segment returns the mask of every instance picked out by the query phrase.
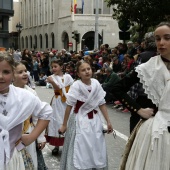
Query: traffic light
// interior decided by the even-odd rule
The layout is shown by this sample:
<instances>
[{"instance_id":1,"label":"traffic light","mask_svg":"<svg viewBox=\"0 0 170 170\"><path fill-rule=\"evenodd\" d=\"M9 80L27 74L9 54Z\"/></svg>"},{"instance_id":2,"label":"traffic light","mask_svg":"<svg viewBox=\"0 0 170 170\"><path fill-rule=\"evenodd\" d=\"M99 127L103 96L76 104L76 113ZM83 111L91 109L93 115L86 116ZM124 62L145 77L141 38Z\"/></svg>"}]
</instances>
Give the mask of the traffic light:
<instances>
[{"instance_id":1,"label":"traffic light","mask_svg":"<svg viewBox=\"0 0 170 170\"><path fill-rule=\"evenodd\" d=\"M129 30L131 25L130 26L130 21L127 19L122 19L118 21L118 25L120 30L124 32L128 30Z\"/></svg>"},{"instance_id":2,"label":"traffic light","mask_svg":"<svg viewBox=\"0 0 170 170\"><path fill-rule=\"evenodd\" d=\"M119 31L119 39L122 40L129 40L130 38L130 32Z\"/></svg>"},{"instance_id":3,"label":"traffic light","mask_svg":"<svg viewBox=\"0 0 170 170\"><path fill-rule=\"evenodd\" d=\"M72 32L72 38L75 39L75 40L77 44L80 43L80 35L77 30L76 30Z\"/></svg>"},{"instance_id":4,"label":"traffic light","mask_svg":"<svg viewBox=\"0 0 170 170\"><path fill-rule=\"evenodd\" d=\"M76 30L72 32L72 38L76 40L76 34L79 32Z\"/></svg>"},{"instance_id":5,"label":"traffic light","mask_svg":"<svg viewBox=\"0 0 170 170\"><path fill-rule=\"evenodd\" d=\"M130 38L130 32L127 31L129 30L131 25L130 26L130 22L127 18L123 18L119 20L118 23L119 29L122 31L119 31L119 39L122 40L129 40Z\"/></svg>"},{"instance_id":6,"label":"traffic light","mask_svg":"<svg viewBox=\"0 0 170 170\"><path fill-rule=\"evenodd\" d=\"M79 44L80 42L80 34L78 33L76 33L75 36L76 43Z\"/></svg>"}]
</instances>

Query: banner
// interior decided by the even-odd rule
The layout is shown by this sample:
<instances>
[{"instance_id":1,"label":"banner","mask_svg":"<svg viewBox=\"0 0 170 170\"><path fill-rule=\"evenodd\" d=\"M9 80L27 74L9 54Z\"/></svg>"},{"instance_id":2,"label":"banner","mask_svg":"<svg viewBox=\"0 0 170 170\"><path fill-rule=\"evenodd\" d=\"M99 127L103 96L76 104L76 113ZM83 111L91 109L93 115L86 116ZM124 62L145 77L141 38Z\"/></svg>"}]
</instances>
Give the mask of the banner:
<instances>
[{"instance_id":1,"label":"banner","mask_svg":"<svg viewBox=\"0 0 170 170\"><path fill-rule=\"evenodd\" d=\"M84 12L84 0L82 0L82 15Z\"/></svg>"},{"instance_id":2,"label":"banner","mask_svg":"<svg viewBox=\"0 0 170 170\"><path fill-rule=\"evenodd\" d=\"M71 0L71 5L70 10L72 14L73 11L73 1Z\"/></svg>"},{"instance_id":3,"label":"banner","mask_svg":"<svg viewBox=\"0 0 170 170\"><path fill-rule=\"evenodd\" d=\"M77 1L78 0L74 0L74 13L76 14Z\"/></svg>"}]
</instances>

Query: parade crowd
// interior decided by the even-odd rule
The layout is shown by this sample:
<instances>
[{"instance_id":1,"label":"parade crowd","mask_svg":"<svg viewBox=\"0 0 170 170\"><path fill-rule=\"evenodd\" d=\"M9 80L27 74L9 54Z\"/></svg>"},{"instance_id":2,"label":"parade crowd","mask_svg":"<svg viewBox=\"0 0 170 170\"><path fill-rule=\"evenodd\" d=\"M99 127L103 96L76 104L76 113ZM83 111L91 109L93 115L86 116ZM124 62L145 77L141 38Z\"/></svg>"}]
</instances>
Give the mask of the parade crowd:
<instances>
[{"instance_id":1,"label":"parade crowd","mask_svg":"<svg viewBox=\"0 0 170 170\"><path fill-rule=\"evenodd\" d=\"M4 52L0 52L0 109L2 114L0 114L0 142L1 146L0 163L0 169L5 170L31 170L35 169L42 170L48 169L45 164L41 150L44 148L46 142L56 147L52 150L52 155L57 155L59 151L59 147L63 145L60 166L60 170L108 170L108 160L104 133L115 133L107 111L106 104L113 104L113 108L118 108L123 112L130 112L130 136L124 152L120 167L120 170L166 170L170 169L169 159L170 157L170 117L169 113L170 67L170 23L164 21L156 27L155 31L146 33L142 41L122 43L118 43L116 47L111 48L108 44L102 44L98 50L88 51L88 43L80 52L53 49L42 51L17 50L11 53ZM41 101L34 90L36 86L45 86L54 90L54 95L51 101L50 105ZM27 95L27 100L23 99Z\"/></svg>"}]
</instances>

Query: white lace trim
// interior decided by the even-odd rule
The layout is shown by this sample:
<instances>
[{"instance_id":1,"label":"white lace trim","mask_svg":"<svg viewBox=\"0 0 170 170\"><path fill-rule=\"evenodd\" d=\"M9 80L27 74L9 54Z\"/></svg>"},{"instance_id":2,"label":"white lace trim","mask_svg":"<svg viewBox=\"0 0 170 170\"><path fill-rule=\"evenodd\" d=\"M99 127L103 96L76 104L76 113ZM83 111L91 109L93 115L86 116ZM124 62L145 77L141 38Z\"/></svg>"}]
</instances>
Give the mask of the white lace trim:
<instances>
[{"instance_id":1,"label":"white lace trim","mask_svg":"<svg viewBox=\"0 0 170 170\"><path fill-rule=\"evenodd\" d=\"M157 95L155 95L152 89L152 86L148 86L151 84L146 80L148 78L144 76L143 75L143 71L139 68L136 69L136 70L138 73L138 78L140 78L140 83L144 84L143 85L144 91L148 96L149 100L150 98L154 104L158 107L159 101L160 100Z\"/></svg>"},{"instance_id":2,"label":"white lace trim","mask_svg":"<svg viewBox=\"0 0 170 170\"><path fill-rule=\"evenodd\" d=\"M140 65L136 68L137 75L140 79L140 81L143 85L144 90L146 94L147 94L149 99L151 99L154 104L159 108L157 113L154 118L152 126L151 143L151 148L153 151L155 140L161 138L162 138L163 134L168 131L166 126L170 126L170 117L168 109L169 107L169 95L170 86L169 81L166 81L169 79L170 75L160 56L154 56L156 57L151 58L147 63Z\"/></svg>"}]
</instances>

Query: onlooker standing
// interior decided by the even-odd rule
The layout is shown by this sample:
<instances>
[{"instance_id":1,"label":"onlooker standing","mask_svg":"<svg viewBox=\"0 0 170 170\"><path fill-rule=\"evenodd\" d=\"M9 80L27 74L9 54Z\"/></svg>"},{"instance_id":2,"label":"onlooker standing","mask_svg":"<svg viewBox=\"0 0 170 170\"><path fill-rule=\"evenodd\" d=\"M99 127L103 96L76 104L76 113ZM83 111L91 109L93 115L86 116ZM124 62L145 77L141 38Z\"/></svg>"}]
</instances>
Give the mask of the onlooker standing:
<instances>
[{"instance_id":1,"label":"onlooker standing","mask_svg":"<svg viewBox=\"0 0 170 170\"><path fill-rule=\"evenodd\" d=\"M20 62L21 60L21 56L22 58L20 50L18 48L14 53L13 55L14 59L16 62Z\"/></svg>"},{"instance_id":2,"label":"onlooker standing","mask_svg":"<svg viewBox=\"0 0 170 170\"><path fill-rule=\"evenodd\" d=\"M33 77L35 82L38 82L39 80L39 64L37 58L38 57L34 54L32 55L33 65Z\"/></svg>"},{"instance_id":3,"label":"onlooker standing","mask_svg":"<svg viewBox=\"0 0 170 170\"><path fill-rule=\"evenodd\" d=\"M28 66L27 67L28 72L29 70L31 77L32 75L32 69L33 67L32 58L28 50L26 48L23 52L22 56L22 60L23 60L27 61Z\"/></svg>"},{"instance_id":4,"label":"onlooker standing","mask_svg":"<svg viewBox=\"0 0 170 170\"><path fill-rule=\"evenodd\" d=\"M46 76L47 74L48 76L49 70L49 63L48 54L46 53L41 53L40 64L41 68L40 66L40 72L44 72Z\"/></svg>"}]
</instances>

